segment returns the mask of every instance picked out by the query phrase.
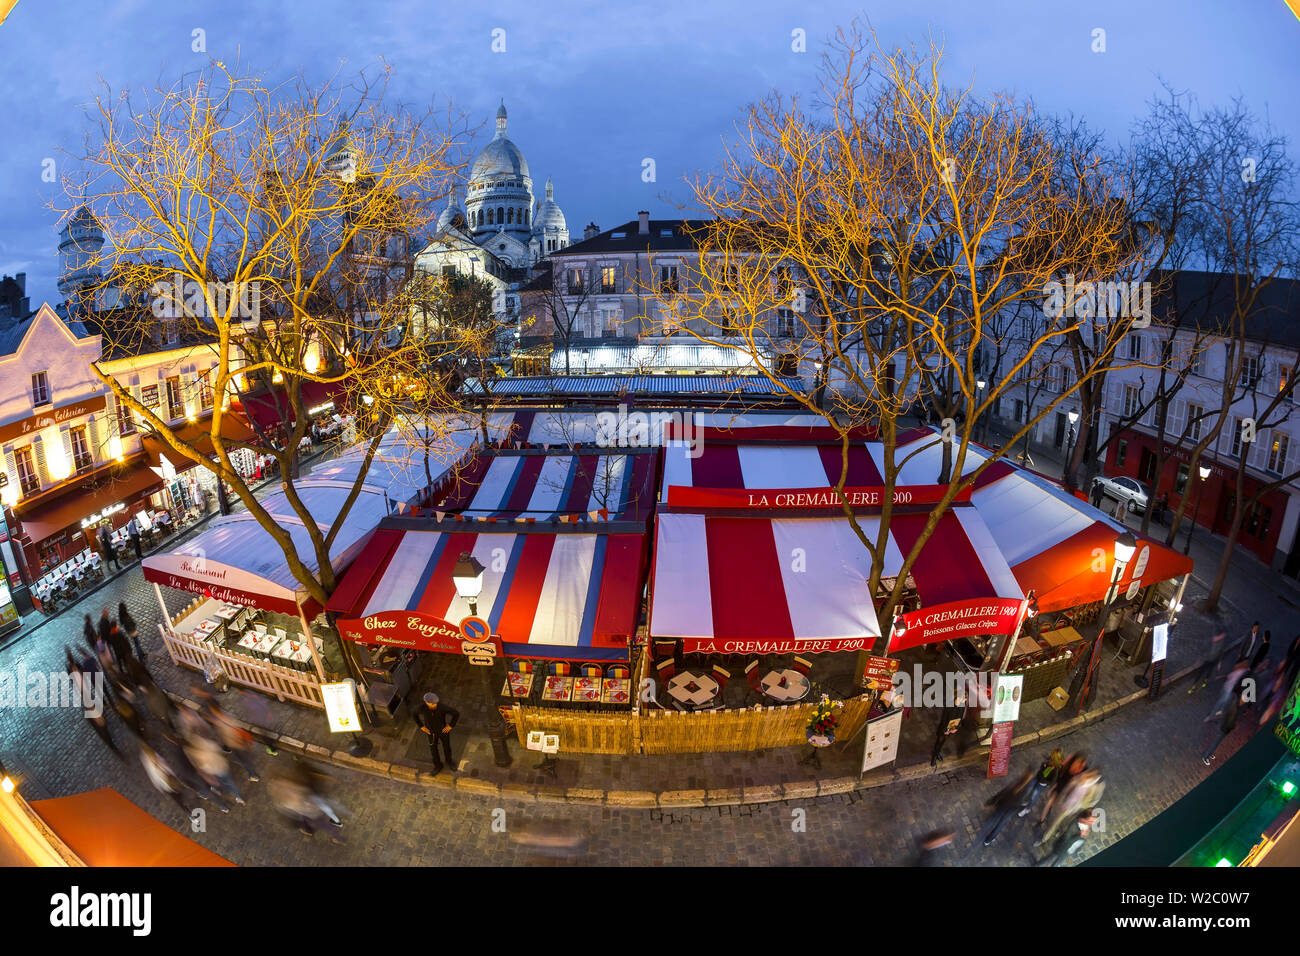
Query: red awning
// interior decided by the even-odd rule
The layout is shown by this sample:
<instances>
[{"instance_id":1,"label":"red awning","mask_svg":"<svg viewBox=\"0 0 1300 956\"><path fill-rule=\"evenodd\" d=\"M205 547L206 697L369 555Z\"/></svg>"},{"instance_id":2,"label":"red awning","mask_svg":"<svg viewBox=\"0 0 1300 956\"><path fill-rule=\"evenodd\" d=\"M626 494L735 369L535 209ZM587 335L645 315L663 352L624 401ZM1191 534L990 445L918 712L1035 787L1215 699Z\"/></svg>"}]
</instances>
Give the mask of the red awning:
<instances>
[{"instance_id":1,"label":"red awning","mask_svg":"<svg viewBox=\"0 0 1300 956\"><path fill-rule=\"evenodd\" d=\"M476 606L477 615L487 620L509 656L585 661L628 660L628 641L635 633L645 575L643 534L551 533L538 529L522 532L379 531L345 576L326 607L339 615L339 633L354 641L459 653L461 642L449 633L469 614L469 605L457 595L451 574L461 552L471 552L484 567L484 584Z\"/></svg>"},{"instance_id":2,"label":"red awning","mask_svg":"<svg viewBox=\"0 0 1300 956\"><path fill-rule=\"evenodd\" d=\"M66 797L31 802L30 806L77 856L91 867L227 867L235 865L177 832L135 805L112 788L103 788Z\"/></svg>"},{"instance_id":3,"label":"red awning","mask_svg":"<svg viewBox=\"0 0 1300 956\"><path fill-rule=\"evenodd\" d=\"M88 482L67 492L56 499L24 509L22 503L13 508L24 532L35 543L59 533L71 526L79 526L82 519L116 503L131 503L162 488L162 479L142 460L114 476L110 472L93 484Z\"/></svg>"},{"instance_id":4,"label":"red awning","mask_svg":"<svg viewBox=\"0 0 1300 956\"><path fill-rule=\"evenodd\" d=\"M197 466L195 462L174 449L160 436L148 434L142 436L142 446L151 463L158 465L164 456L177 471ZM202 456L211 457L216 453L209 433L211 421L188 424L176 431L176 437L182 441L191 444ZM255 437L253 432L238 416L227 413L222 416L221 433L226 441L247 442Z\"/></svg>"},{"instance_id":5,"label":"red awning","mask_svg":"<svg viewBox=\"0 0 1300 956\"><path fill-rule=\"evenodd\" d=\"M273 428L282 424L287 419L292 424L294 419L290 402L282 387L276 387L272 393L263 392L245 396L241 402L232 403L232 408L240 408L250 422L263 429ZM344 382L328 382L303 381L301 385L301 398L305 411L330 402L338 403L347 387Z\"/></svg>"}]
</instances>

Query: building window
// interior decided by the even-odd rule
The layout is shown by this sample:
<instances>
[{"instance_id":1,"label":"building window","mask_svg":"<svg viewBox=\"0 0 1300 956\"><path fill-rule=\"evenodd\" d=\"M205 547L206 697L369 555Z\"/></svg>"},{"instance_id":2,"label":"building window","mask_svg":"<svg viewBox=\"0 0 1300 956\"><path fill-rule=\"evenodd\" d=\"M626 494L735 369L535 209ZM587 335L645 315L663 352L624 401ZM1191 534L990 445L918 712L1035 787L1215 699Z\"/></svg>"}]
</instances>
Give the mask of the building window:
<instances>
[{"instance_id":1,"label":"building window","mask_svg":"<svg viewBox=\"0 0 1300 956\"><path fill-rule=\"evenodd\" d=\"M199 376L197 380L199 403L200 409L205 411L212 409L214 402L214 396L212 384L212 369Z\"/></svg>"},{"instance_id":2,"label":"building window","mask_svg":"<svg viewBox=\"0 0 1300 956\"><path fill-rule=\"evenodd\" d=\"M1124 392L1123 414L1125 418L1132 418L1136 416L1140 405L1138 387L1130 385L1124 385Z\"/></svg>"},{"instance_id":3,"label":"building window","mask_svg":"<svg viewBox=\"0 0 1300 956\"><path fill-rule=\"evenodd\" d=\"M1285 473L1289 447L1289 435L1273 431L1272 436L1272 442L1269 449L1268 460L1268 470L1280 476Z\"/></svg>"},{"instance_id":4,"label":"building window","mask_svg":"<svg viewBox=\"0 0 1300 956\"><path fill-rule=\"evenodd\" d=\"M782 308L777 310L777 331L776 333L778 337L793 337L795 333L794 330L794 315L793 310Z\"/></svg>"},{"instance_id":5,"label":"building window","mask_svg":"<svg viewBox=\"0 0 1300 956\"><path fill-rule=\"evenodd\" d=\"M1035 337L1034 319L1025 317L1021 319L1021 338L1027 341L1032 341Z\"/></svg>"},{"instance_id":6,"label":"building window","mask_svg":"<svg viewBox=\"0 0 1300 956\"><path fill-rule=\"evenodd\" d=\"M568 294L579 294L583 293L584 279L583 269L569 269L566 274L567 278L567 290Z\"/></svg>"},{"instance_id":7,"label":"building window","mask_svg":"<svg viewBox=\"0 0 1300 956\"><path fill-rule=\"evenodd\" d=\"M81 472L90 468L93 462L87 438L85 426L79 426L69 429L69 437L73 460L73 467L76 472Z\"/></svg>"},{"instance_id":8,"label":"building window","mask_svg":"<svg viewBox=\"0 0 1300 956\"><path fill-rule=\"evenodd\" d=\"M601 292L604 294L611 294L616 292L616 266L603 266L601 269Z\"/></svg>"},{"instance_id":9,"label":"building window","mask_svg":"<svg viewBox=\"0 0 1300 956\"><path fill-rule=\"evenodd\" d=\"M45 371L40 371L32 374L32 398L34 406L39 407L50 403L50 393L48 379L48 373Z\"/></svg>"},{"instance_id":10,"label":"building window","mask_svg":"<svg viewBox=\"0 0 1300 956\"><path fill-rule=\"evenodd\" d=\"M1188 418L1186 431L1187 437L1193 441L1199 442L1201 434L1201 429L1205 409L1201 406L1190 403L1187 407L1187 414Z\"/></svg>"},{"instance_id":11,"label":"building window","mask_svg":"<svg viewBox=\"0 0 1300 956\"><path fill-rule=\"evenodd\" d=\"M1285 367L1279 366L1279 394L1283 394L1287 392L1290 376L1290 369Z\"/></svg>"},{"instance_id":12,"label":"building window","mask_svg":"<svg viewBox=\"0 0 1300 956\"><path fill-rule=\"evenodd\" d=\"M1272 510L1270 506L1258 506L1260 510L1260 517L1259 526L1257 534L1260 539L1264 539L1267 537L1272 515Z\"/></svg>"},{"instance_id":13,"label":"building window","mask_svg":"<svg viewBox=\"0 0 1300 956\"><path fill-rule=\"evenodd\" d=\"M499 225L505 224L504 211L504 207L497 207L496 211L497 223Z\"/></svg>"},{"instance_id":14,"label":"building window","mask_svg":"<svg viewBox=\"0 0 1300 956\"><path fill-rule=\"evenodd\" d=\"M118 398L115 405L117 426L119 435L124 436L136 433L136 425L130 408L124 400Z\"/></svg>"},{"instance_id":15,"label":"building window","mask_svg":"<svg viewBox=\"0 0 1300 956\"><path fill-rule=\"evenodd\" d=\"M678 275L678 266L661 266L660 289L660 295L665 296L673 295L677 294L679 288Z\"/></svg>"},{"instance_id":16,"label":"building window","mask_svg":"<svg viewBox=\"0 0 1300 956\"><path fill-rule=\"evenodd\" d=\"M1177 474L1174 486L1174 493L1181 495L1185 492L1189 473L1189 466L1186 464L1179 464Z\"/></svg>"},{"instance_id":17,"label":"building window","mask_svg":"<svg viewBox=\"0 0 1300 956\"><path fill-rule=\"evenodd\" d=\"M487 211L487 225L494 225L494 216L493 211L490 207Z\"/></svg>"},{"instance_id":18,"label":"building window","mask_svg":"<svg viewBox=\"0 0 1300 956\"><path fill-rule=\"evenodd\" d=\"M173 376L166 379L166 390L169 418L174 419L184 417L185 413L180 380L180 376Z\"/></svg>"},{"instance_id":19,"label":"building window","mask_svg":"<svg viewBox=\"0 0 1300 956\"><path fill-rule=\"evenodd\" d=\"M22 495L25 496L33 494L39 491L40 483L33 460L31 447L27 446L16 450L14 456Z\"/></svg>"},{"instance_id":20,"label":"building window","mask_svg":"<svg viewBox=\"0 0 1300 956\"><path fill-rule=\"evenodd\" d=\"M1260 379L1260 358L1256 355L1248 355L1243 357L1239 387L1247 389L1253 389Z\"/></svg>"},{"instance_id":21,"label":"building window","mask_svg":"<svg viewBox=\"0 0 1300 956\"><path fill-rule=\"evenodd\" d=\"M1189 359L1188 366L1188 374L1203 375L1203 365L1204 349L1198 349L1193 352Z\"/></svg>"},{"instance_id":22,"label":"building window","mask_svg":"<svg viewBox=\"0 0 1300 956\"><path fill-rule=\"evenodd\" d=\"M1130 335L1128 339L1128 357L1130 360L1141 361L1143 356L1143 343L1141 338L1136 335Z\"/></svg>"},{"instance_id":23,"label":"building window","mask_svg":"<svg viewBox=\"0 0 1300 956\"><path fill-rule=\"evenodd\" d=\"M442 270L442 277L449 279L453 277L457 274L457 266L453 265L443 265Z\"/></svg>"},{"instance_id":24,"label":"building window","mask_svg":"<svg viewBox=\"0 0 1300 956\"><path fill-rule=\"evenodd\" d=\"M1232 432L1230 454L1234 457L1240 457L1242 445L1243 426L1244 424L1242 418L1234 418L1234 428Z\"/></svg>"},{"instance_id":25,"label":"building window","mask_svg":"<svg viewBox=\"0 0 1300 956\"><path fill-rule=\"evenodd\" d=\"M1118 441L1116 460L1116 467L1123 467L1126 461L1128 446L1128 442L1125 438Z\"/></svg>"}]
</instances>

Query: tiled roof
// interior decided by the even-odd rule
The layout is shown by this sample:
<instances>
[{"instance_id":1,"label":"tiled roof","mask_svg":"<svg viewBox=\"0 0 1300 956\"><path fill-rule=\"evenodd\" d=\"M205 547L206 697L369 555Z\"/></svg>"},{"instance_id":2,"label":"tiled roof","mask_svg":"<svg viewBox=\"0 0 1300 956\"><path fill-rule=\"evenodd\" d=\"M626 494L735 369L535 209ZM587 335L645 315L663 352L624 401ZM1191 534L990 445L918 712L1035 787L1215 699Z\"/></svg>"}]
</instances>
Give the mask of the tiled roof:
<instances>
[{"instance_id":1,"label":"tiled roof","mask_svg":"<svg viewBox=\"0 0 1300 956\"><path fill-rule=\"evenodd\" d=\"M639 220L634 220L600 233L592 238L583 240L551 254L553 258L558 258L604 252L608 253L619 252L631 253L651 251L686 250L694 249L697 244L691 233L708 225L708 220L671 219L667 220L649 220L648 234L639 234Z\"/></svg>"}]
</instances>

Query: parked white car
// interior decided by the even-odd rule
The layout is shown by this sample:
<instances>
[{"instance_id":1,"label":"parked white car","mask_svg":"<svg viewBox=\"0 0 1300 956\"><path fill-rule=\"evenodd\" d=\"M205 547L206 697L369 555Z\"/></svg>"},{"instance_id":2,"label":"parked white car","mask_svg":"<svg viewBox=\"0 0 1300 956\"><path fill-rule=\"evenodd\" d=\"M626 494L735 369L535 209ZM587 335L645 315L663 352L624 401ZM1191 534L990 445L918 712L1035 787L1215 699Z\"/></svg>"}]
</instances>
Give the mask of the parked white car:
<instances>
[{"instance_id":1,"label":"parked white car","mask_svg":"<svg viewBox=\"0 0 1300 956\"><path fill-rule=\"evenodd\" d=\"M1124 476L1110 478L1106 477L1098 477L1093 480L1094 498L1096 488L1100 485L1103 495L1125 502L1129 513L1141 513L1145 511L1149 499L1150 489L1140 481Z\"/></svg>"}]
</instances>

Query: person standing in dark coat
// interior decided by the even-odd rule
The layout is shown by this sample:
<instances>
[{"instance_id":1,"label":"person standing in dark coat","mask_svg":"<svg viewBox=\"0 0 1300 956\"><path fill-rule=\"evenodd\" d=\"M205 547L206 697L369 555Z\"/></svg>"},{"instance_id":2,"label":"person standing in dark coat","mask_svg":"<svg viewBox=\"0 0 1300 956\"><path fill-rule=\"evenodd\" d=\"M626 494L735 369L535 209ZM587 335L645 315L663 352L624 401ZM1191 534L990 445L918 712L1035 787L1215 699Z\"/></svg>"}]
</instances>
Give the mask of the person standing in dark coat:
<instances>
[{"instance_id":1,"label":"person standing in dark coat","mask_svg":"<svg viewBox=\"0 0 1300 956\"><path fill-rule=\"evenodd\" d=\"M112 544L112 537L109 524L105 521L99 528L98 535L99 549L106 565L103 569L107 572L109 564L113 565L114 570L120 571L121 567Z\"/></svg>"},{"instance_id":2,"label":"person standing in dark coat","mask_svg":"<svg viewBox=\"0 0 1300 956\"><path fill-rule=\"evenodd\" d=\"M1262 636L1260 633L1261 626L1259 621L1255 621L1247 635L1239 644L1238 661L1246 661L1252 659L1258 646Z\"/></svg>"},{"instance_id":3,"label":"person standing in dark coat","mask_svg":"<svg viewBox=\"0 0 1300 956\"><path fill-rule=\"evenodd\" d=\"M438 695L431 692L424 695L424 706L416 715L423 733L429 735L429 744L435 775L443 770L443 761L439 754L439 741L447 763L451 765L454 773L456 765L453 761L450 740L450 732L459 719L459 711L447 705L441 704Z\"/></svg>"},{"instance_id":4,"label":"person standing in dark coat","mask_svg":"<svg viewBox=\"0 0 1300 956\"><path fill-rule=\"evenodd\" d=\"M143 559L141 543L141 535L138 521L133 515L126 525L126 530L138 561Z\"/></svg>"},{"instance_id":5,"label":"person standing in dark coat","mask_svg":"<svg viewBox=\"0 0 1300 956\"><path fill-rule=\"evenodd\" d=\"M956 735L960 729L966 712L964 701L959 699L956 705L944 707L941 712L937 726L931 760L932 767L943 760L943 750L949 739Z\"/></svg>"},{"instance_id":6,"label":"person standing in dark coat","mask_svg":"<svg viewBox=\"0 0 1300 956\"><path fill-rule=\"evenodd\" d=\"M1226 650L1226 631L1220 631L1212 636L1207 653L1191 680L1191 685L1186 693L1191 694L1205 686L1209 679L1217 673L1222 658Z\"/></svg>"}]
</instances>

